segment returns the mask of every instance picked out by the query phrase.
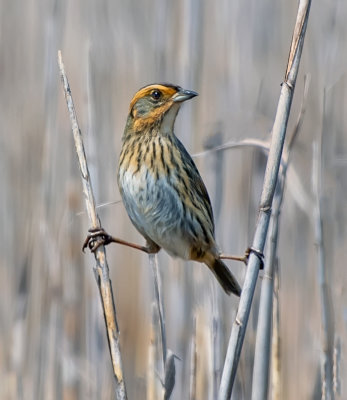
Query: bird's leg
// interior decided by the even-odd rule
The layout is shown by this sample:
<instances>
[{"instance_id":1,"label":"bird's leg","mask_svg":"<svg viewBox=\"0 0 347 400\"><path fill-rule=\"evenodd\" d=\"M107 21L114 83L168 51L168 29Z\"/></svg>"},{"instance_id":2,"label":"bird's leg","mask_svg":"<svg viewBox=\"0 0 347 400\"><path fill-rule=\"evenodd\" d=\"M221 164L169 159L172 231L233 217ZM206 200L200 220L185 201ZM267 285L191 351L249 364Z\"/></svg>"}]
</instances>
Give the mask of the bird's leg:
<instances>
[{"instance_id":1,"label":"bird's leg","mask_svg":"<svg viewBox=\"0 0 347 400\"><path fill-rule=\"evenodd\" d=\"M221 259L227 259L237 261L243 262L243 263L247 264L248 260L248 255L247 257L246 252L244 256L240 256L225 254L223 253L219 255L220 260Z\"/></svg>"},{"instance_id":2,"label":"bird's leg","mask_svg":"<svg viewBox=\"0 0 347 400\"><path fill-rule=\"evenodd\" d=\"M114 237L110 235L102 228L98 228L94 229L89 229L89 233L85 240L83 244L82 251L84 251L88 246L91 252L95 252L99 246L103 245L107 245L111 243L116 243L130 247L135 249L140 250L148 254L157 253L161 249L151 245L146 246L142 246L120 239Z\"/></svg>"},{"instance_id":3,"label":"bird's leg","mask_svg":"<svg viewBox=\"0 0 347 400\"><path fill-rule=\"evenodd\" d=\"M257 256L260 261L260 269L264 269L264 254L260 251L252 247L248 247L245 252L244 256L227 255L222 253L219 256L220 259L228 259L242 262L247 265L250 254L253 253Z\"/></svg>"}]
</instances>

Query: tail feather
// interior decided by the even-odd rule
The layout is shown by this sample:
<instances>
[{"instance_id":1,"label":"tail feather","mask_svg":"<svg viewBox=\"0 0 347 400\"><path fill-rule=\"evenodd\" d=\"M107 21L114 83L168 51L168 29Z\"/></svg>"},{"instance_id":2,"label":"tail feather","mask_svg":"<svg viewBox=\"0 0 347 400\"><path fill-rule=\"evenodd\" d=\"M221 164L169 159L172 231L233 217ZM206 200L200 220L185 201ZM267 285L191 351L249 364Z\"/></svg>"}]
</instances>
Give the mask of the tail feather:
<instances>
[{"instance_id":1,"label":"tail feather","mask_svg":"<svg viewBox=\"0 0 347 400\"><path fill-rule=\"evenodd\" d=\"M241 292L241 288L237 281L224 263L218 258L214 258L212 261L207 264L226 293L229 295L232 293L240 297Z\"/></svg>"}]
</instances>

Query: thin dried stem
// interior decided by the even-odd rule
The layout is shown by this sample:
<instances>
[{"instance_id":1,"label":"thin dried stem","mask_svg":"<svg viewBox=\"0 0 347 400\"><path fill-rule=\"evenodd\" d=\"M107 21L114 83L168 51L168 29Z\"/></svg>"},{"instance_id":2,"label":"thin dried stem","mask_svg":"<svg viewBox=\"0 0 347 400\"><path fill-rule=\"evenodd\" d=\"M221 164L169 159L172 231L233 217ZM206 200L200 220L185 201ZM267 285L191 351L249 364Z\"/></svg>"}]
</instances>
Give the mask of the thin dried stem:
<instances>
[{"instance_id":1,"label":"thin dried stem","mask_svg":"<svg viewBox=\"0 0 347 400\"><path fill-rule=\"evenodd\" d=\"M272 138L265 175L257 224L252 247L264 252L265 243L270 220L272 203L274 195L281 161L282 151L284 144L287 125L301 56L311 1L309 0L300 0L298 12L287 69L284 82L282 87L272 133ZM252 252L250 255L244 284L236 317L232 327L227 353L222 376L218 400L226 400L230 399L243 343L260 266L260 259Z\"/></svg>"},{"instance_id":2,"label":"thin dried stem","mask_svg":"<svg viewBox=\"0 0 347 400\"><path fill-rule=\"evenodd\" d=\"M163 378L164 400L169 399L174 388L176 371L175 368L175 358L178 358L172 351L167 348L166 333L166 329L164 309L164 305L160 272L158 263L158 259L156 254L149 254L149 261L152 268L153 276L154 280L155 302L156 308L158 315L160 335L161 348L162 352L162 367L164 379Z\"/></svg>"},{"instance_id":3,"label":"thin dried stem","mask_svg":"<svg viewBox=\"0 0 347 400\"><path fill-rule=\"evenodd\" d=\"M315 197L314 216L314 223L315 237L317 252L317 268L319 288L321 299L321 340L322 344L321 361L321 380L322 400L334 400L333 379L333 327L331 322L333 318L333 312L330 307L331 301L329 301L329 288L326 275L325 254L323 240L323 224L321 214L321 162L320 164L321 155L316 142L314 143L313 152L313 189Z\"/></svg>"},{"instance_id":4,"label":"thin dried stem","mask_svg":"<svg viewBox=\"0 0 347 400\"><path fill-rule=\"evenodd\" d=\"M164 400L169 400L171 396L174 389L176 376L175 358L179 359L169 348L167 351L167 356L165 366L164 388Z\"/></svg>"},{"instance_id":5,"label":"thin dried stem","mask_svg":"<svg viewBox=\"0 0 347 400\"><path fill-rule=\"evenodd\" d=\"M280 335L279 325L280 321L280 315L279 292L279 269L278 260L276 260L274 272L274 290L273 313L273 318L272 316L273 326L271 360L272 379L271 396L272 400L281 400L281 358Z\"/></svg>"},{"instance_id":6,"label":"thin dried stem","mask_svg":"<svg viewBox=\"0 0 347 400\"><path fill-rule=\"evenodd\" d=\"M146 400L156 400L158 397L158 390L157 379L155 371L156 360L157 348L156 331L157 317L158 313L156 304L154 301L152 304L152 310L151 312L152 318L150 326L150 343L148 349L148 356L147 373L146 396Z\"/></svg>"},{"instance_id":7,"label":"thin dried stem","mask_svg":"<svg viewBox=\"0 0 347 400\"><path fill-rule=\"evenodd\" d=\"M165 371L166 360L167 354L166 331L163 300L162 288L158 263L157 254L149 254L149 261L152 269L154 281L155 300L156 302L158 312L160 333L162 349L163 369Z\"/></svg>"},{"instance_id":8,"label":"thin dried stem","mask_svg":"<svg viewBox=\"0 0 347 400\"><path fill-rule=\"evenodd\" d=\"M122 366L119 338L119 330L116 318L116 312L108 265L104 246L100 246L95 253L96 264L94 268L94 273L99 290L104 314L108 341L116 386L115 389L115 398L118 400L126 400L127 397ZM95 202L82 138L78 123L70 88L62 59L61 51L58 51L58 62L64 91L70 118L75 145L81 173L83 191L88 216L92 229L100 228L100 222L95 207Z\"/></svg>"},{"instance_id":9,"label":"thin dried stem","mask_svg":"<svg viewBox=\"0 0 347 400\"><path fill-rule=\"evenodd\" d=\"M196 338L196 315L194 318L193 331L193 333L191 338L190 355L190 373L189 392L189 400L196 400L196 396L197 364L197 359Z\"/></svg>"},{"instance_id":10,"label":"thin dried stem","mask_svg":"<svg viewBox=\"0 0 347 400\"><path fill-rule=\"evenodd\" d=\"M297 121L291 135L289 136L288 143L286 147L286 158L288 159L289 155L294 143L297 136L301 128L304 118L306 111L307 99L308 91L310 83L311 78L310 74L305 74L304 79L304 91L301 104L300 110ZM288 165L288 161L287 159L287 163Z\"/></svg>"},{"instance_id":11,"label":"thin dried stem","mask_svg":"<svg viewBox=\"0 0 347 400\"><path fill-rule=\"evenodd\" d=\"M335 396L340 396L341 394L340 370L341 352L341 341L339 337L336 337L334 346L333 363L333 384L334 392Z\"/></svg>"},{"instance_id":12,"label":"thin dried stem","mask_svg":"<svg viewBox=\"0 0 347 400\"><path fill-rule=\"evenodd\" d=\"M192 155L193 158L197 158L205 156L219 151L223 151L234 148L247 147L255 147L263 150L266 152L270 151L269 150L269 142L267 141L261 140L259 139L250 138L238 141L233 141L225 143L203 151Z\"/></svg>"}]
</instances>

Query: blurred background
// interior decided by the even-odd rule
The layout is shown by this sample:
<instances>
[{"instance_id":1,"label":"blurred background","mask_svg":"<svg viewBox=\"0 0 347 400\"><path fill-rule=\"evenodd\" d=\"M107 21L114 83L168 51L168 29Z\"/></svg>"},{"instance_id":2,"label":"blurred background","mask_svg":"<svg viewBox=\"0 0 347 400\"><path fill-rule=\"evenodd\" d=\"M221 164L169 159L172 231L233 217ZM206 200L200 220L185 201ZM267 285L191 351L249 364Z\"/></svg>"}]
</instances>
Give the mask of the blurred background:
<instances>
[{"instance_id":1,"label":"blurred background","mask_svg":"<svg viewBox=\"0 0 347 400\"><path fill-rule=\"evenodd\" d=\"M192 155L227 142L238 142L246 138L269 139L285 69L297 10L297 1L161 0L128 1L0 0L0 185L0 399L113 399L114 384L99 296L93 273L94 257L80 250L88 229L78 165L57 65L57 50L61 49L85 143L97 203L117 202L99 209L102 225L110 234L142 244L143 240L132 226L121 203L116 181L116 172L123 131L131 98L140 87L152 82L170 82L198 92L200 96L183 106L176 123L176 133ZM339 377L346 377L347 297L346 290L347 202L347 79L346 75L347 3L341 0L313 1L288 130L292 132L302 103L304 74L311 76L304 120L293 149L282 212L279 249L280 265L280 325L281 399L320 399L321 310L314 231L312 177L312 143L322 143L322 210L325 256L332 313L329 327L333 330ZM232 322L235 316L238 299L224 294L207 268L197 263L174 260L161 251L159 261L163 285L168 347L181 359L176 361L176 385L171 399L189 399L192 350L196 346L196 399L214 399L218 388ZM152 316L153 279L147 256L128 248L112 245L107 250L121 336L121 345L128 399L152 398L148 383L152 379L160 386L159 362L151 369L151 343L156 341L156 318ZM241 147L220 152L210 152L195 159L209 191L215 213L217 241L224 253L242 254L252 241L266 159L258 148ZM250 399L259 292L262 280L260 274L233 395L235 399ZM245 272L243 265L230 262L229 266L242 284ZM336 379L338 398L347 398L346 381Z\"/></svg>"}]
</instances>

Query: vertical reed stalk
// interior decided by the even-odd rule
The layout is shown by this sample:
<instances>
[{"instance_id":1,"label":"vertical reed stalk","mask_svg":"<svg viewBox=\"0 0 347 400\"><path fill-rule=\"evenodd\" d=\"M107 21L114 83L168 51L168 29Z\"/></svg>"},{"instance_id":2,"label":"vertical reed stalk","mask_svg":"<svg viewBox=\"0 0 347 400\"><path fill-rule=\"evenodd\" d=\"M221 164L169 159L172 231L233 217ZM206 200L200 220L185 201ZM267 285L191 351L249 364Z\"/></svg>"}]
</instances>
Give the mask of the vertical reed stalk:
<instances>
[{"instance_id":1,"label":"vertical reed stalk","mask_svg":"<svg viewBox=\"0 0 347 400\"><path fill-rule=\"evenodd\" d=\"M263 189L261 197L257 224L252 245L252 248L259 252L263 252L270 220L272 203L275 191L287 126L301 56L308 19L311 0L301 0L299 4L298 13L293 35L285 77L282 87L272 132L272 138L264 180ZM250 255L244 284L236 317L232 327L228 348L223 371L218 400L226 400L230 399L239 360L248 322L251 306L259 271L261 260L253 251Z\"/></svg>"},{"instance_id":2,"label":"vertical reed stalk","mask_svg":"<svg viewBox=\"0 0 347 400\"><path fill-rule=\"evenodd\" d=\"M330 306L331 302L329 298L329 287L327 279L325 260L325 255L323 239L323 225L321 213L321 153L316 143L314 143L313 152L313 189L315 198L314 215L314 222L315 238L317 253L317 268L319 289L321 300L321 341L322 345L321 358L321 396L322 400L334 400L333 379L333 316L333 312Z\"/></svg>"},{"instance_id":3,"label":"vertical reed stalk","mask_svg":"<svg viewBox=\"0 0 347 400\"><path fill-rule=\"evenodd\" d=\"M127 398L122 366L119 338L119 330L116 318L116 312L108 265L104 246L100 246L95 253L96 264L94 268L94 273L100 294L104 315L108 341L116 387L115 390L115 398L118 400L126 400ZM92 228L100 228L100 222L96 212L94 196L90 179L81 132L78 123L70 88L62 59L61 50L58 53L58 62L64 91L70 118L74 140L80 168L83 190L88 217Z\"/></svg>"},{"instance_id":4,"label":"vertical reed stalk","mask_svg":"<svg viewBox=\"0 0 347 400\"><path fill-rule=\"evenodd\" d=\"M270 356L272 328L272 311L274 295L274 273L277 263L277 252L279 236L280 219L285 187L288 167L292 148L302 123L306 108L305 108L309 82L309 77L305 75L304 93L301 108L297 122L284 153L284 158L281 169L279 182L273 202L267 253L268 257L265 264L264 273L261 289L255 351L252 387L252 400L257 400L266 399L268 395L269 378L270 368Z\"/></svg>"},{"instance_id":5,"label":"vertical reed stalk","mask_svg":"<svg viewBox=\"0 0 347 400\"><path fill-rule=\"evenodd\" d=\"M161 282L157 256L156 254L149 254L149 261L152 268L153 275L154 281L154 287L155 295L156 307L158 311L160 333L162 349L163 370L165 373L165 366L167 354L166 331L164 311L163 297L162 292L162 286Z\"/></svg>"}]
</instances>

